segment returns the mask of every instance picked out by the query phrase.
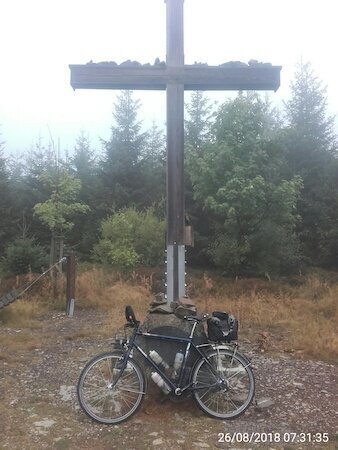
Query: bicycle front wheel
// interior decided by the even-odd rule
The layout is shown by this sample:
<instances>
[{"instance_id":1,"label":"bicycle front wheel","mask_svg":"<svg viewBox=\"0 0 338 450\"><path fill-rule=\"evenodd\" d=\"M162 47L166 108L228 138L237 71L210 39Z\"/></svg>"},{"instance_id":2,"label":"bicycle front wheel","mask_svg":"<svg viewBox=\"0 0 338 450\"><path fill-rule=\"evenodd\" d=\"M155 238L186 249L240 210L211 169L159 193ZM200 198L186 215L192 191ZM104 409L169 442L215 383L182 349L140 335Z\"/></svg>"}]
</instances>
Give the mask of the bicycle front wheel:
<instances>
[{"instance_id":1,"label":"bicycle front wheel","mask_svg":"<svg viewBox=\"0 0 338 450\"><path fill-rule=\"evenodd\" d=\"M254 376L249 361L238 353L234 354L231 350L223 349L217 349L207 354L208 363L203 359L197 362L192 374L193 392L196 401L200 408L207 414L213 417L221 419L233 419L241 415L249 406L254 396L255 385L254 380Z\"/></svg>"},{"instance_id":2,"label":"bicycle front wheel","mask_svg":"<svg viewBox=\"0 0 338 450\"><path fill-rule=\"evenodd\" d=\"M144 396L146 387L145 382L145 378L141 369L137 363L133 360L129 359L125 368L121 371L123 366L121 360L123 356L123 352L109 352L97 356L88 362L81 373L78 383L77 390L78 398L80 405L86 414L94 420L101 423L110 424L117 424L129 418L137 411L141 404Z\"/></svg>"}]
</instances>

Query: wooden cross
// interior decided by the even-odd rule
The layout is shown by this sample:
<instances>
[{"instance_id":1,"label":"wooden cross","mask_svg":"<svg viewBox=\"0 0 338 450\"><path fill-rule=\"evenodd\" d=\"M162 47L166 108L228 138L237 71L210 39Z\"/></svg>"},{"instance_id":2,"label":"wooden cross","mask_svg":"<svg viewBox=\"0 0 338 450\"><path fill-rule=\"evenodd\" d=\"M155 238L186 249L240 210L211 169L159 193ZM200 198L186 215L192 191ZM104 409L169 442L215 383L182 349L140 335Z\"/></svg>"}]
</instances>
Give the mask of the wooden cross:
<instances>
[{"instance_id":1,"label":"wooden cross","mask_svg":"<svg viewBox=\"0 0 338 450\"><path fill-rule=\"evenodd\" d=\"M220 66L194 65L184 65L183 16L183 0L165 0L166 5L167 37L167 52L165 64L143 65L136 63L118 65L114 63L89 63L85 65L70 65L71 73L71 84L72 88L95 89L159 90L166 90L167 94L167 303L185 296L185 253L184 230L185 226L184 209L184 90L277 90L280 84L280 73L281 67L257 63L249 65L233 62L225 63Z\"/></svg>"}]
</instances>

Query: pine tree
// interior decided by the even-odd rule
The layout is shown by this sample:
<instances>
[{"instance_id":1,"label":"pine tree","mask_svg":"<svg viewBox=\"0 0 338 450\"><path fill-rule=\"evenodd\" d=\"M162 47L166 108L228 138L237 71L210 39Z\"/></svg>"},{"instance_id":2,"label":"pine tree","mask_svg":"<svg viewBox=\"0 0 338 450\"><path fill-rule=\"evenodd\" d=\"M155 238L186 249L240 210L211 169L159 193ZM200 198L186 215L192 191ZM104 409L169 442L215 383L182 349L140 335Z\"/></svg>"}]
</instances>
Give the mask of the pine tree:
<instances>
[{"instance_id":1,"label":"pine tree","mask_svg":"<svg viewBox=\"0 0 338 450\"><path fill-rule=\"evenodd\" d=\"M158 126L154 121L151 127L147 134L146 142L144 150L143 158L152 162L153 165L165 166L166 155L165 138L163 131Z\"/></svg>"},{"instance_id":2,"label":"pine tree","mask_svg":"<svg viewBox=\"0 0 338 450\"><path fill-rule=\"evenodd\" d=\"M97 158L94 151L91 147L89 137L82 131L78 137L74 149L74 153L70 160L70 166L75 177L81 181L81 188L77 197L78 201L89 206L89 210L84 221L83 214L75 214L73 218L74 226L69 233L69 245L76 246L77 255L88 258L96 241L100 222L105 215L104 204L100 187L99 175Z\"/></svg>"},{"instance_id":3,"label":"pine tree","mask_svg":"<svg viewBox=\"0 0 338 450\"><path fill-rule=\"evenodd\" d=\"M118 97L113 111L114 123L111 129L111 138L107 141L103 141L104 151L104 155L101 164L101 169L103 188L103 194L107 212L128 206L137 205L142 203L143 189L143 181L141 167L142 153L144 148L146 137L146 133L141 133L141 122L137 120L138 111L140 107L140 101L133 99L131 91L123 91Z\"/></svg>"},{"instance_id":4,"label":"pine tree","mask_svg":"<svg viewBox=\"0 0 338 450\"><path fill-rule=\"evenodd\" d=\"M84 131L81 131L77 139L76 144L74 148L74 154L70 159L70 163L74 168L76 172L78 178L82 180L86 180L87 178L91 178L95 170L96 162L96 158L94 152L91 148L89 138Z\"/></svg>"},{"instance_id":5,"label":"pine tree","mask_svg":"<svg viewBox=\"0 0 338 450\"><path fill-rule=\"evenodd\" d=\"M164 203L166 183L166 156L165 137L162 130L153 122L151 127L147 134L143 151L140 169L142 173L143 185L143 192L142 201L138 206L142 208L150 207L152 205L157 205L157 210L161 209L161 205Z\"/></svg>"},{"instance_id":6,"label":"pine tree","mask_svg":"<svg viewBox=\"0 0 338 450\"><path fill-rule=\"evenodd\" d=\"M38 241L43 245L49 246L50 242L50 235L48 231L33 213L33 208L35 204L43 202L47 200L51 194L51 188L43 183L41 178L42 174L47 173L54 175L56 170L57 158L56 154L51 144L45 145L40 137L32 148L19 160L15 164L16 179L13 185L13 192L15 193L16 209L18 213L17 221L21 224L23 220L31 235L38 237Z\"/></svg>"},{"instance_id":7,"label":"pine tree","mask_svg":"<svg viewBox=\"0 0 338 450\"><path fill-rule=\"evenodd\" d=\"M310 152L325 152L335 154L337 150L334 128L335 117L328 115L327 108L327 90L322 83L314 73L310 63L304 63L300 62L297 66L294 80L291 83L291 97L289 101L285 103L287 118L290 128L296 132L298 138L304 146L302 149L307 158L300 159L295 159L295 163L299 163L299 168L303 167L307 162Z\"/></svg>"},{"instance_id":8,"label":"pine tree","mask_svg":"<svg viewBox=\"0 0 338 450\"><path fill-rule=\"evenodd\" d=\"M284 134L284 141L288 150L288 162L291 175L300 175L303 180L303 187L297 208L301 220L298 227L298 233L300 237L304 254L312 264L338 264L338 256L332 254L332 250L337 246L337 236L334 231L338 224L338 201L336 193L338 187L336 174L332 171L332 166L336 167L337 142L334 130L334 118L328 115L326 89L315 75L309 63L298 63L294 81L291 84L291 99L285 104L288 124L288 128Z\"/></svg>"},{"instance_id":9,"label":"pine tree","mask_svg":"<svg viewBox=\"0 0 338 450\"><path fill-rule=\"evenodd\" d=\"M186 105L187 118L185 121L185 159L188 160L198 157L202 157L206 145L211 139L211 131L213 123L214 115L209 99L205 97L203 91L195 91L191 93L190 103ZM187 247L187 256L190 263L204 266L211 263L206 250L208 245L208 236L212 234L211 225L213 216L211 212L206 215L194 197L193 188L189 170L185 170L185 196L186 224L193 225L195 246L193 247Z\"/></svg>"},{"instance_id":10,"label":"pine tree","mask_svg":"<svg viewBox=\"0 0 338 450\"><path fill-rule=\"evenodd\" d=\"M212 107L208 99L204 95L202 91L194 91L191 96L190 103L186 105L186 110L189 118L185 122L185 141L187 145L191 146L195 153L200 153L203 145L209 138L211 124L213 115L212 112Z\"/></svg>"}]
</instances>

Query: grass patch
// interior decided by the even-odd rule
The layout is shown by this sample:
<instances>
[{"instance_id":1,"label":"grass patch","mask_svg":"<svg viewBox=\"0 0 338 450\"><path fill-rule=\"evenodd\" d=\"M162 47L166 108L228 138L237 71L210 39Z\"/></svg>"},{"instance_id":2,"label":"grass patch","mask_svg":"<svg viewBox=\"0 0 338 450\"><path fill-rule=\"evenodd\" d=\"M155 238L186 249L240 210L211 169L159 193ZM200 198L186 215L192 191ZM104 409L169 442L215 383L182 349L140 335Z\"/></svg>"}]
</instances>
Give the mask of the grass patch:
<instances>
[{"instance_id":1,"label":"grass patch","mask_svg":"<svg viewBox=\"0 0 338 450\"><path fill-rule=\"evenodd\" d=\"M283 349L287 351L294 351L309 357L332 361L337 360L338 350L337 325L338 321L338 307L337 303L338 289L338 284L329 282L313 275L304 277L294 286L290 286L288 280L270 282L262 280L241 280L237 282L224 281L222 285L220 279L210 279L207 290L200 279L195 281L200 285L201 289L192 288L199 294L195 298L200 311L211 312L215 310L224 310L232 313L239 319L241 329L240 336L246 335L252 338L253 329L257 337L260 332L270 332L279 337L283 337Z\"/></svg>"},{"instance_id":2,"label":"grass patch","mask_svg":"<svg viewBox=\"0 0 338 450\"><path fill-rule=\"evenodd\" d=\"M34 336L29 333L23 332L14 334L6 335L1 336L1 347L6 349L6 353L2 353L2 358L7 358L6 354L7 355L13 352L31 351L36 348L40 348L44 345L42 341L35 336Z\"/></svg>"},{"instance_id":3,"label":"grass patch","mask_svg":"<svg viewBox=\"0 0 338 450\"><path fill-rule=\"evenodd\" d=\"M44 313L49 309L47 304L44 304L40 301L33 297L30 298L17 300L16 302L11 304L0 310L0 320L5 326L15 328L20 328L37 329L41 328L41 324L39 321L39 319L43 313Z\"/></svg>"},{"instance_id":4,"label":"grass patch","mask_svg":"<svg viewBox=\"0 0 338 450\"><path fill-rule=\"evenodd\" d=\"M89 271L81 273L77 276L76 291L77 305L82 308L98 308L106 310L118 309L120 305L131 304L140 306L149 300L151 296L150 286L143 283L135 278L135 282L131 279L123 282L115 272L107 272L103 269L95 268Z\"/></svg>"},{"instance_id":5,"label":"grass patch","mask_svg":"<svg viewBox=\"0 0 338 450\"><path fill-rule=\"evenodd\" d=\"M337 324L338 320L338 276L330 272L310 273L305 275L277 280L251 279L230 280L216 274L191 271L187 279L187 293L196 302L199 312L211 312L215 310L227 311L237 316L240 322L240 338L247 337L256 340L261 332L269 332L280 350L293 351L308 357L331 361L337 359L338 351ZM66 335L65 340L72 340L95 336L110 337L125 324L124 311L125 305L129 304L134 308L137 318L142 321L146 315L150 300L162 281L163 274L156 271L150 272L144 271L122 274L94 266L89 268L79 270L76 282L76 309L94 309L103 311L106 316L105 324L100 329L92 328L82 328ZM26 329L41 328L39 319L42 314L55 309L64 311L65 306L64 285L62 279L57 299L53 301L50 279L45 279L39 290L34 292L27 298L16 302L0 311L0 321L7 327ZM14 340L14 347L23 347L30 343L20 342L21 337L10 335Z\"/></svg>"}]
</instances>

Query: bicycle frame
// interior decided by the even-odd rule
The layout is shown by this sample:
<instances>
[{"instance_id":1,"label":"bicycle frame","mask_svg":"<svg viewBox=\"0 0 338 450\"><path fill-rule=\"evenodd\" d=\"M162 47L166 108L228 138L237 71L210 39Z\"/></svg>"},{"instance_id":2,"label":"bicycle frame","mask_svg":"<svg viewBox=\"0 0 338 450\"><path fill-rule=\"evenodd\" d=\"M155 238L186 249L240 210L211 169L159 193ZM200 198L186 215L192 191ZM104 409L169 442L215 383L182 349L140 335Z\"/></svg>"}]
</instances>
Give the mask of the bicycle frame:
<instances>
[{"instance_id":1,"label":"bicycle frame","mask_svg":"<svg viewBox=\"0 0 338 450\"><path fill-rule=\"evenodd\" d=\"M192 395L203 412L212 417L219 419L234 419L246 411L254 398L255 388L254 374L249 360L238 351L237 342L225 343L223 336L216 342L202 339L202 344L193 342L197 324L209 317L205 313L202 317L186 316L182 318L191 323L190 332L182 334L168 331L165 335L160 334L160 329L148 332L136 319L132 307L128 304L125 309L126 327L131 328L131 333L125 333L124 338L115 340L114 350L102 353L89 360L82 370L77 386L77 394L80 406L88 416L99 423L116 424L128 419L139 409L147 390L146 366L152 371L151 378L168 396L172 400ZM163 360L157 352L158 348L168 362ZM228 341L238 336L234 334L228 337ZM163 354L168 346L168 355Z\"/></svg>"},{"instance_id":2,"label":"bicycle frame","mask_svg":"<svg viewBox=\"0 0 338 450\"><path fill-rule=\"evenodd\" d=\"M216 371L209 362L204 352L199 348L206 347L212 347L212 344L208 344L194 345L193 340L194 332L198 322L194 322L192 329L188 338L162 335L140 331L139 326L136 326L128 344L128 348L124 359L124 363L121 369L121 375L127 364L128 360L131 356L132 349L136 349L143 357L165 381L172 391L173 391L178 395L189 389L194 390L201 389L205 389L205 386L199 387L194 387L192 381L185 386L182 386L186 369L186 367L191 348L195 350L206 363L215 377L216 381L215 383L209 386L212 387L224 382L224 379L221 379ZM160 366L155 363L135 341L138 336L144 337L147 339L154 339L163 341L180 343L186 345L184 356L177 383L174 383L161 368ZM116 384L119 378L113 383Z\"/></svg>"}]
</instances>

